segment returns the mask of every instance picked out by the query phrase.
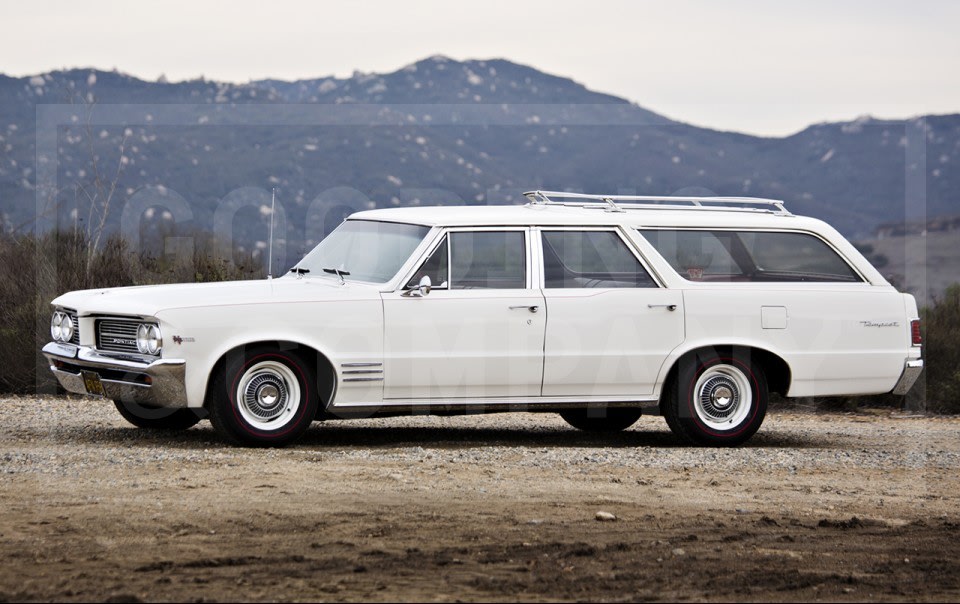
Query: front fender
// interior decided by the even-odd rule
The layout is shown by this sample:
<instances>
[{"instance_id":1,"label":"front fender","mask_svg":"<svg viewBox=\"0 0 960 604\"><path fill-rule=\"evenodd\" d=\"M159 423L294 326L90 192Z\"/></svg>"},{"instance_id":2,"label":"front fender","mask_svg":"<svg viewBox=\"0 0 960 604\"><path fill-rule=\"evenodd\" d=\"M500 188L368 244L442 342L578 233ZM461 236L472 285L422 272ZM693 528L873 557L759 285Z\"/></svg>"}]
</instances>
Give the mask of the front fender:
<instances>
[{"instance_id":1,"label":"front fender","mask_svg":"<svg viewBox=\"0 0 960 604\"><path fill-rule=\"evenodd\" d=\"M378 299L362 300L243 305L174 309L157 313L164 333L164 355L169 354L185 360L185 379L188 407L202 407L211 373L219 360L232 350L259 343L285 341L307 347L326 357L333 365L340 385L341 365L354 362L383 363L383 328L382 305ZM382 382L364 382L338 391L349 400L374 402L382 399Z\"/></svg>"}]
</instances>

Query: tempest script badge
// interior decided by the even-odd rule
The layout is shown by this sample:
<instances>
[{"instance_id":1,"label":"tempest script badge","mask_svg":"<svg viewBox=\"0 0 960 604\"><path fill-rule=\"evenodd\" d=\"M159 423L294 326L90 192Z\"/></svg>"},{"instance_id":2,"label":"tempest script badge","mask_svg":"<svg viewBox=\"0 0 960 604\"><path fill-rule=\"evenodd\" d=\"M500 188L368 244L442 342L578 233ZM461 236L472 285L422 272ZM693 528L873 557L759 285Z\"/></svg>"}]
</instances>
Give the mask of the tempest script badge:
<instances>
[{"instance_id":1,"label":"tempest script badge","mask_svg":"<svg viewBox=\"0 0 960 604\"><path fill-rule=\"evenodd\" d=\"M179 345L185 342L195 342L195 338L191 337L182 337L178 335L174 335L172 339L175 343Z\"/></svg>"},{"instance_id":2,"label":"tempest script badge","mask_svg":"<svg viewBox=\"0 0 960 604\"><path fill-rule=\"evenodd\" d=\"M888 327L899 327L899 322L895 321L880 322L870 321L859 321L863 327L875 327L879 328Z\"/></svg>"}]
</instances>

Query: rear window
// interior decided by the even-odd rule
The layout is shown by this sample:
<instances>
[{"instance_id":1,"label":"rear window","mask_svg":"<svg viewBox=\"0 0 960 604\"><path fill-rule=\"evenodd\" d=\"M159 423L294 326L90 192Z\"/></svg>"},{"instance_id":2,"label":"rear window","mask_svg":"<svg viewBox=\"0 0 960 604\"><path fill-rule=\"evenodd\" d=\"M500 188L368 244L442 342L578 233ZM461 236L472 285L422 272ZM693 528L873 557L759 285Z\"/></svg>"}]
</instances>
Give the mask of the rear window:
<instances>
[{"instance_id":1,"label":"rear window","mask_svg":"<svg viewBox=\"0 0 960 604\"><path fill-rule=\"evenodd\" d=\"M639 231L680 275L691 281L752 282L858 282L862 280L840 255L823 241L810 234L789 232L687 230L677 229L644 229Z\"/></svg>"}]
</instances>

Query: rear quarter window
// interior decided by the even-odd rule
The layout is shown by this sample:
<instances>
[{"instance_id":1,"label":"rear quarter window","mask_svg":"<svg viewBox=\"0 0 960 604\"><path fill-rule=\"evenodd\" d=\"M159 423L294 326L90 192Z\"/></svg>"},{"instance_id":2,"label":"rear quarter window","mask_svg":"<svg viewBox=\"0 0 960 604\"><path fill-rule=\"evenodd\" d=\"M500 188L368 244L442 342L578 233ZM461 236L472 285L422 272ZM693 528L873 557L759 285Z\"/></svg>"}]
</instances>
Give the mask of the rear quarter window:
<instances>
[{"instance_id":1,"label":"rear quarter window","mask_svg":"<svg viewBox=\"0 0 960 604\"><path fill-rule=\"evenodd\" d=\"M750 282L861 282L861 278L835 250L818 237L806 233L790 232L671 229L640 229L639 231L675 270L684 278L691 281Z\"/></svg>"}]
</instances>

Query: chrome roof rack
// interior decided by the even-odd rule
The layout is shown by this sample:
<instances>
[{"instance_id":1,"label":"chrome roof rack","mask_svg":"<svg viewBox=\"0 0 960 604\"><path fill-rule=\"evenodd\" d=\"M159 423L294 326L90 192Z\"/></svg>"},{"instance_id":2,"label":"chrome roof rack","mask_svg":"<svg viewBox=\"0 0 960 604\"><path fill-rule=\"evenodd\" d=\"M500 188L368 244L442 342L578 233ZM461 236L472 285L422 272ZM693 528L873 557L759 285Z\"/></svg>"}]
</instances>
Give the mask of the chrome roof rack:
<instances>
[{"instance_id":1,"label":"chrome roof rack","mask_svg":"<svg viewBox=\"0 0 960 604\"><path fill-rule=\"evenodd\" d=\"M712 197L666 196L602 195L537 190L523 193L530 201L530 205L553 205L588 208L601 208L608 212L623 212L627 210L638 209L697 210L760 212L786 216L792 215L785 207L783 201L770 199L747 197ZM600 205L594 202L601 202L606 205Z\"/></svg>"}]
</instances>

